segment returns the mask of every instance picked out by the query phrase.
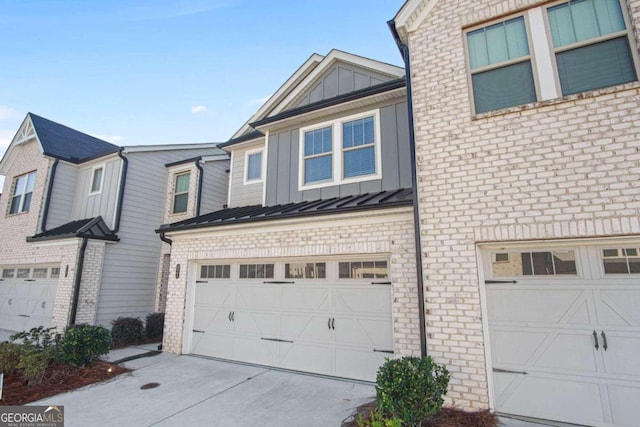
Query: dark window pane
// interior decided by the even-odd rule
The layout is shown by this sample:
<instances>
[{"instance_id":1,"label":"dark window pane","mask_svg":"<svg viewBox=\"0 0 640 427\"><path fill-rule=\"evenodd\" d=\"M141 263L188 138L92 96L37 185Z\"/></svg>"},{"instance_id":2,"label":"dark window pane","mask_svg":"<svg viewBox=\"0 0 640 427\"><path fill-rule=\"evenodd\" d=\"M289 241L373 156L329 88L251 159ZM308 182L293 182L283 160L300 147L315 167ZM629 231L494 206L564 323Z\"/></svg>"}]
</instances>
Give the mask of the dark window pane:
<instances>
[{"instance_id":1,"label":"dark window pane","mask_svg":"<svg viewBox=\"0 0 640 427\"><path fill-rule=\"evenodd\" d=\"M330 155L325 156L317 157L305 160L305 183L310 183L332 179L332 156Z\"/></svg>"},{"instance_id":2,"label":"dark window pane","mask_svg":"<svg viewBox=\"0 0 640 427\"><path fill-rule=\"evenodd\" d=\"M603 252L603 256L606 257L615 257L619 256L619 252L618 249L604 249Z\"/></svg>"},{"instance_id":3,"label":"dark window pane","mask_svg":"<svg viewBox=\"0 0 640 427\"><path fill-rule=\"evenodd\" d=\"M559 76L563 95L567 95L629 82L637 80L627 36L559 53L556 56Z\"/></svg>"},{"instance_id":4,"label":"dark window pane","mask_svg":"<svg viewBox=\"0 0 640 427\"><path fill-rule=\"evenodd\" d=\"M629 248L624 250L626 255L631 257L638 256L638 249L634 248Z\"/></svg>"},{"instance_id":5,"label":"dark window pane","mask_svg":"<svg viewBox=\"0 0 640 427\"><path fill-rule=\"evenodd\" d=\"M23 212L28 212L30 208L30 204L32 196L32 193L26 193L24 197L24 202L23 206L21 210Z\"/></svg>"},{"instance_id":6,"label":"dark window pane","mask_svg":"<svg viewBox=\"0 0 640 427\"><path fill-rule=\"evenodd\" d=\"M274 264L266 264L265 269L265 278L274 278Z\"/></svg>"},{"instance_id":7,"label":"dark window pane","mask_svg":"<svg viewBox=\"0 0 640 427\"><path fill-rule=\"evenodd\" d=\"M344 279L346 279L350 277L349 269L350 267L350 263L346 262L340 262L339 265L339 278Z\"/></svg>"},{"instance_id":8,"label":"dark window pane","mask_svg":"<svg viewBox=\"0 0 640 427\"><path fill-rule=\"evenodd\" d=\"M629 266L629 272L632 274L636 274L640 273L640 259L634 258L635 259L630 259L628 260Z\"/></svg>"},{"instance_id":9,"label":"dark window pane","mask_svg":"<svg viewBox=\"0 0 640 427\"><path fill-rule=\"evenodd\" d=\"M488 71L477 73L472 75L472 81L476 114L528 103L536 101L536 96L532 70L530 61L523 62Z\"/></svg>"},{"instance_id":10,"label":"dark window pane","mask_svg":"<svg viewBox=\"0 0 640 427\"><path fill-rule=\"evenodd\" d=\"M174 206L173 213L180 213L185 212L187 211L188 199L188 193L183 194L175 195L174 200Z\"/></svg>"},{"instance_id":11,"label":"dark window pane","mask_svg":"<svg viewBox=\"0 0 640 427\"><path fill-rule=\"evenodd\" d=\"M577 274L577 269L575 259L575 253L572 251L554 251L553 254L553 259L555 266L555 271L556 275L573 275Z\"/></svg>"},{"instance_id":12,"label":"dark window pane","mask_svg":"<svg viewBox=\"0 0 640 427\"><path fill-rule=\"evenodd\" d=\"M606 274L628 274L627 262L625 258L619 258L615 259L611 258L612 259L604 259L604 268Z\"/></svg>"},{"instance_id":13,"label":"dark window pane","mask_svg":"<svg viewBox=\"0 0 640 427\"><path fill-rule=\"evenodd\" d=\"M324 263L317 263L316 266L317 274L317 278L322 279L326 278L326 264Z\"/></svg>"},{"instance_id":14,"label":"dark window pane","mask_svg":"<svg viewBox=\"0 0 640 427\"><path fill-rule=\"evenodd\" d=\"M223 268L223 278L230 278L230 265L224 265Z\"/></svg>"},{"instance_id":15,"label":"dark window pane","mask_svg":"<svg viewBox=\"0 0 640 427\"><path fill-rule=\"evenodd\" d=\"M346 178L364 175L373 174L376 172L375 159L375 150L373 146L344 152L344 177Z\"/></svg>"},{"instance_id":16,"label":"dark window pane","mask_svg":"<svg viewBox=\"0 0 640 427\"><path fill-rule=\"evenodd\" d=\"M10 214L14 214L18 213L19 208L21 199L21 196L14 196L12 199L10 210Z\"/></svg>"},{"instance_id":17,"label":"dark window pane","mask_svg":"<svg viewBox=\"0 0 640 427\"><path fill-rule=\"evenodd\" d=\"M523 253L521 254L522 260L522 273L524 276L533 275L532 265L531 260L531 254L527 252L528 253Z\"/></svg>"},{"instance_id":18,"label":"dark window pane","mask_svg":"<svg viewBox=\"0 0 640 427\"><path fill-rule=\"evenodd\" d=\"M200 275L201 278L207 278L208 276L208 271L207 266L201 266L201 270Z\"/></svg>"},{"instance_id":19,"label":"dark window pane","mask_svg":"<svg viewBox=\"0 0 640 427\"><path fill-rule=\"evenodd\" d=\"M240 265L239 277L242 278L248 278L248 266L246 265Z\"/></svg>"},{"instance_id":20,"label":"dark window pane","mask_svg":"<svg viewBox=\"0 0 640 427\"><path fill-rule=\"evenodd\" d=\"M534 271L534 275L554 275L553 267L553 263L552 256L551 252L533 252L532 255L533 265Z\"/></svg>"},{"instance_id":21,"label":"dark window pane","mask_svg":"<svg viewBox=\"0 0 640 427\"><path fill-rule=\"evenodd\" d=\"M378 261L376 262L375 263L375 278L388 278L388 273L387 262L385 261Z\"/></svg>"},{"instance_id":22,"label":"dark window pane","mask_svg":"<svg viewBox=\"0 0 640 427\"><path fill-rule=\"evenodd\" d=\"M223 278L223 267L225 266L219 265L217 266L215 266L215 278L219 278L217 279Z\"/></svg>"}]
</instances>

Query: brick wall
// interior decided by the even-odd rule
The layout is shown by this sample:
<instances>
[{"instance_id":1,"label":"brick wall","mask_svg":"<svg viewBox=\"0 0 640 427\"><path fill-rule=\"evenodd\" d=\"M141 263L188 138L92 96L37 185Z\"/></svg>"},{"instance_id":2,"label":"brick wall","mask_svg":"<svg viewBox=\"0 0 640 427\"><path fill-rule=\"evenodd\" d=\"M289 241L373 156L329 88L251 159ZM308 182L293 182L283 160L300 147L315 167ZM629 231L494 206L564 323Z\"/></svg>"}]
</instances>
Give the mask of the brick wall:
<instances>
[{"instance_id":1,"label":"brick wall","mask_svg":"<svg viewBox=\"0 0 640 427\"><path fill-rule=\"evenodd\" d=\"M531 240L640 234L640 84L634 83L472 117L463 46L463 27L540 3L532 0L503 0L481 1L464 0L455 2L440 1L417 30L409 35L411 58L420 209L426 294L428 352L452 372L450 402L461 407L483 408L488 406L488 396L476 246L479 241ZM630 17L637 29L640 19L640 0L629 0Z\"/></svg>"},{"instance_id":2,"label":"brick wall","mask_svg":"<svg viewBox=\"0 0 640 427\"><path fill-rule=\"evenodd\" d=\"M188 266L189 260L207 260L275 258L329 256L356 254L387 254L390 259L390 273L393 284L393 303L394 343L396 355L418 355L420 346L417 297L412 215L407 208L397 211L368 212L366 216L354 217L337 216L317 218L285 227L266 223L256 223L249 229L227 231L213 228L191 236L170 236L173 240L163 347L167 352L182 353L182 346ZM175 277L176 267L179 263L181 272L179 278Z\"/></svg>"},{"instance_id":3,"label":"brick wall","mask_svg":"<svg viewBox=\"0 0 640 427\"><path fill-rule=\"evenodd\" d=\"M89 241L86 249L80 289L78 309L76 316L76 324L85 323L94 324L96 317L97 303L102 275L102 270L106 244L103 242Z\"/></svg>"}]
</instances>

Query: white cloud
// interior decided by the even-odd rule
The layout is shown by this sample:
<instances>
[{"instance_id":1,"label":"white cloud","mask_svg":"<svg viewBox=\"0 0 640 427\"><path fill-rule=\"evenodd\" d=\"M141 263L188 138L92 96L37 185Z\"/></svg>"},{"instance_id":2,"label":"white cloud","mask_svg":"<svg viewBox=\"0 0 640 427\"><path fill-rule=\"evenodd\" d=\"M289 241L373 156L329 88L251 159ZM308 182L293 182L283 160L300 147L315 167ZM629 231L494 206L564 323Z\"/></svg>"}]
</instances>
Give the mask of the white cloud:
<instances>
[{"instance_id":1,"label":"white cloud","mask_svg":"<svg viewBox=\"0 0 640 427\"><path fill-rule=\"evenodd\" d=\"M108 136L110 135L89 134L92 136L99 139L115 144L121 141L122 141L123 137L118 135Z\"/></svg>"},{"instance_id":2,"label":"white cloud","mask_svg":"<svg viewBox=\"0 0 640 427\"><path fill-rule=\"evenodd\" d=\"M201 114L209 112L209 110L206 106L202 105L196 105L198 106L194 106L191 108L191 112L194 114Z\"/></svg>"},{"instance_id":3,"label":"white cloud","mask_svg":"<svg viewBox=\"0 0 640 427\"><path fill-rule=\"evenodd\" d=\"M257 98L249 100L247 103L249 106L256 105L261 105L265 103L271 96L272 95L268 95L266 96L261 98Z\"/></svg>"},{"instance_id":4,"label":"white cloud","mask_svg":"<svg viewBox=\"0 0 640 427\"><path fill-rule=\"evenodd\" d=\"M16 120L22 118L23 114L12 108L6 106L0 105L0 121Z\"/></svg>"}]
</instances>

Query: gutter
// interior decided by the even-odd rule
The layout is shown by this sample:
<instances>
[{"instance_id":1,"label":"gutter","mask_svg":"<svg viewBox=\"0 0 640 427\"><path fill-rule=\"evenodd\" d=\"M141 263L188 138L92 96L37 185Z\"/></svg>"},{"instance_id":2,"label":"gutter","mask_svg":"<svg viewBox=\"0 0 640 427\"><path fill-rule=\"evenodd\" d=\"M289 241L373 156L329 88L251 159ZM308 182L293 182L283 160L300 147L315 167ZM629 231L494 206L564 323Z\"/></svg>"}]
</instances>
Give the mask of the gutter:
<instances>
[{"instance_id":1,"label":"gutter","mask_svg":"<svg viewBox=\"0 0 640 427\"><path fill-rule=\"evenodd\" d=\"M166 233L164 232L162 232L156 231L159 232L159 236L161 240L171 246L172 244L172 240L166 237Z\"/></svg>"},{"instance_id":2,"label":"gutter","mask_svg":"<svg viewBox=\"0 0 640 427\"><path fill-rule=\"evenodd\" d=\"M402 42L397 31L395 19L387 22L399 50L402 55L405 66L406 74L406 91L408 111L409 131L409 137L411 157L411 169L413 192L413 204L415 251L416 257L417 282L419 317L421 357L427 356L426 315L425 306L423 268L421 236L420 227L419 202L417 180L416 153L414 117L413 111L412 98L411 72L409 47Z\"/></svg>"},{"instance_id":3,"label":"gutter","mask_svg":"<svg viewBox=\"0 0 640 427\"><path fill-rule=\"evenodd\" d=\"M50 171L45 202L44 203L43 212L40 227L40 232L44 232L47 231L46 227L52 194L53 188L57 167L59 163L59 159L56 157Z\"/></svg>"},{"instance_id":4,"label":"gutter","mask_svg":"<svg viewBox=\"0 0 640 427\"><path fill-rule=\"evenodd\" d=\"M73 296L69 326L74 326L76 321L79 299L80 289L82 278L82 273L83 269L86 250L88 243L88 238L84 236L81 246L77 264L76 273L74 284Z\"/></svg>"},{"instance_id":5,"label":"gutter","mask_svg":"<svg viewBox=\"0 0 640 427\"><path fill-rule=\"evenodd\" d=\"M122 159L123 163L120 180L120 185L118 199L118 206L116 211L115 224L114 229L112 230L114 234L118 233L120 226L121 216L123 208L123 203L126 181L128 166L128 159L124 156L123 152L125 148L121 147L117 153L120 158Z\"/></svg>"},{"instance_id":6,"label":"gutter","mask_svg":"<svg viewBox=\"0 0 640 427\"><path fill-rule=\"evenodd\" d=\"M198 170L199 170L198 187L196 199L196 204L195 217L200 216L201 204L202 189L203 185L204 171L200 163L201 158L199 158L195 161L195 165Z\"/></svg>"}]
</instances>

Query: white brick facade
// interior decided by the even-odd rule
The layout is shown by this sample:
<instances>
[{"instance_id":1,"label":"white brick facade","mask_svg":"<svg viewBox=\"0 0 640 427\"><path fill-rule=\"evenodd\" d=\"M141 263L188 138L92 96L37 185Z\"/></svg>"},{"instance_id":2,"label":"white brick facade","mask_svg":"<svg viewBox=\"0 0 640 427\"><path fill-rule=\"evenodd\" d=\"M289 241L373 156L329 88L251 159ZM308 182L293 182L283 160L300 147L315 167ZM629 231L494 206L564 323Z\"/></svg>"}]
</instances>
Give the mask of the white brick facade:
<instances>
[{"instance_id":1,"label":"white brick facade","mask_svg":"<svg viewBox=\"0 0 640 427\"><path fill-rule=\"evenodd\" d=\"M167 352L182 353L183 332L189 264L193 260L205 260L272 259L276 258L379 254L388 256L390 260L390 274L393 284L394 348L396 355L419 355L418 301L416 283L415 256L412 215L409 208L368 211L364 214L336 215L317 217L312 220L262 223L254 223L247 227L220 227L205 229L198 233L170 235L173 240L163 347ZM180 277L176 277L176 265L180 265Z\"/></svg>"},{"instance_id":2,"label":"white brick facade","mask_svg":"<svg viewBox=\"0 0 640 427\"><path fill-rule=\"evenodd\" d=\"M452 375L449 396L455 406L484 409L489 404L476 246L478 242L573 238L640 234L640 86L637 82L472 117L463 43L462 28L542 3L530 0L465 1L459 2L438 1L417 30L408 35L411 60L421 228L426 294L428 352L438 362L446 364ZM640 25L640 0L628 0L629 14L635 30Z\"/></svg>"}]
</instances>

